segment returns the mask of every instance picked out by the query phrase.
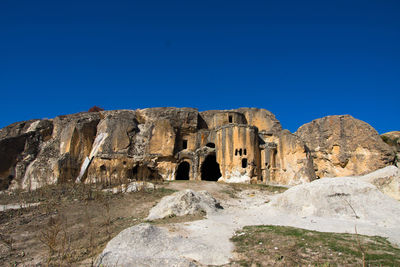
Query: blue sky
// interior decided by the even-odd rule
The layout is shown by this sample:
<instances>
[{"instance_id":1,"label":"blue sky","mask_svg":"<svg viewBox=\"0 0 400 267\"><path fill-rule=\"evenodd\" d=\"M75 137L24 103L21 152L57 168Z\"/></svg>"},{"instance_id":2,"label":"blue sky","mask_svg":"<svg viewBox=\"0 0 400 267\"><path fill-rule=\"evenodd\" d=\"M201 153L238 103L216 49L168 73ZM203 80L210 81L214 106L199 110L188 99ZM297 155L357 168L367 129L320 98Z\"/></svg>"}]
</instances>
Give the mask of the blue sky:
<instances>
[{"instance_id":1,"label":"blue sky","mask_svg":"<svg viewBox=\"0 0 400 267\"><path fill-rule=\"evenodd\" d=\"M48 118L88 110L93 104L108 109L131 109L162 106L194 107L200 110L245 107L256 107L268 109L276 115L284 127L293 132L303 124L327 115L348 114L369 123L381 133L400 129L399 103L400 89L400 1L354 1L350 0L320 1L266 1L207 1L151 1L128 1L0 0L0 88L1 92L0 127L18 121L36 118Z\"/></svg>"}]
</instances>

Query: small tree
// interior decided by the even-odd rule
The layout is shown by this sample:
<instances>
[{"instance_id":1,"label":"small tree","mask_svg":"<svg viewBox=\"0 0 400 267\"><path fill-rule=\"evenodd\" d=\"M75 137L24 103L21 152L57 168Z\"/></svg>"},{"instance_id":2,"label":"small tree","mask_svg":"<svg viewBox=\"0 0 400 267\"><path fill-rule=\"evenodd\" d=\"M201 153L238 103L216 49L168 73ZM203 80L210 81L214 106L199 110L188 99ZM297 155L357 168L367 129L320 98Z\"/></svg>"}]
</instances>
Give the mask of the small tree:
<instances>
[{"instance_id":1,"label":"small tree","mask_svg":"<svg viewBox=\"0 0 400 267\"><path fill-rule=\"evenodd\" d=\"M88 111L89 112L97 112L104 111L104 109L100 107L96 106L91 107Z\"/></svg>"}]
</instances>

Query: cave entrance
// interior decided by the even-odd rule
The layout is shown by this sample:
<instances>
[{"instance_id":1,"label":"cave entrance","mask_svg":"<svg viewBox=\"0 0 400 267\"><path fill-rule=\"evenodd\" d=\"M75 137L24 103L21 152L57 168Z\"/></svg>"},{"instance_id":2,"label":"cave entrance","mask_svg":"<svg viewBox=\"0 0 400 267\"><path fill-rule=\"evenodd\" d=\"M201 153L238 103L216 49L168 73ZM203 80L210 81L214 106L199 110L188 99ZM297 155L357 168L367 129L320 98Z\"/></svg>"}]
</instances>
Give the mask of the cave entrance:
<instances>
[{"instance_id":1,"label":"cave entrance","mask_svg":"<svg viewBox=\"0 0 400 267\"><path fill-rule=\"evenodd\" d=\"M179 164L177 169L176 174L175 180L189 180L189 178L190 164L188 162L184 161Z\"/></svg>"},{"instance_id":2,"label":"cave entrance","mask_svg":"<svg viewBox=\"0 0 400 267\"><path fill-rule=\"evenodd\" d=\"M201 169L201 178L202 180L211 181L216 181L222 176L220 170L219 165L216 160L216 156L214 155L208 155L202 164Z\"/></svg>"}]
</instances>

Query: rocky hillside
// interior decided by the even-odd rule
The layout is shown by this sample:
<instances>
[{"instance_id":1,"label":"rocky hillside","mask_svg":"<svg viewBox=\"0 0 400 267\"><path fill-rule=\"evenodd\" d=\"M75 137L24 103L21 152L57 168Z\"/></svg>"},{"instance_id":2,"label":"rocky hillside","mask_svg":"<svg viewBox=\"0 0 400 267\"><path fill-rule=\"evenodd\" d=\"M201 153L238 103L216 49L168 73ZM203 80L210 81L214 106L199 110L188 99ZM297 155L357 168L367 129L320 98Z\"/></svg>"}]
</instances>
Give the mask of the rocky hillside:
<instances>
[{"instance_id":1,"label":"rocky hillside","mask_svg":"<svg viewBox=\"0 0 400 267\"><path fill-rule=\"evenodd\" d=\"M315 120L300 127L296 133L306 144L311 151L314 163L314 168L318 177L328 177L343 176L360 175L368 173L392 164L394 164L395 156L393 151L381 138L374 128L368 124L349 115L344 115L340 116L329 116Z\"/></svg>"},{"instance_id":2,"label":"rocky hillside","mask_svg":"<svg viewBox=\"0 0 400 267\"><path fill-rule=\"evenodd\" d=\"M268 110L253 108L242 108L234 110L216 110L200 112L192 108L148 108L150 109L86 112L58 117L48 120L33 120L15 123L0 130L0 189L35 189L44 185L70 181L93 183L116 184L130 180L205 180L235 182L271 183L293 185L311 181L319 177L331 176L360 175L393 164L395 160L395 152L378 134L371 126L350 116L331 116L316 120L303 126L294 134L282 129L280 122Z\"/></svg>"}]
</instances>

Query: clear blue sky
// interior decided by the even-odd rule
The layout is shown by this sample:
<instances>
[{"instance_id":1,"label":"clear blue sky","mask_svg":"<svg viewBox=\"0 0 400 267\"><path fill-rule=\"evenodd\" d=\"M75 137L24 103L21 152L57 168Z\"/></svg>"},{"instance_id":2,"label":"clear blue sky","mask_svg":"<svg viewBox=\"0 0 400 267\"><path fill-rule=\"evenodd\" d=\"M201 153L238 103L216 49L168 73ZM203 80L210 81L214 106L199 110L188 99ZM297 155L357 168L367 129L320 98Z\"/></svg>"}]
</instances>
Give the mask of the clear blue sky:
<instances>
[{"instance_id":1,"label":"clear blue sky","mask_svg":"<svg viewBox=\"0 0 400 267\"><path fill-rule=\"evenodd\" d=\"M314 1L300 0L251 1L187 0L183 1L161 0L126 1L48 0L0 0L0 87L1 91L0 128L16 121L38 118L51 118L59 115L84 111L95 105L108 109L131 109L162 106L194 107L200 110L245 107L256 107L268 109L276 115L284 127L293 132L303 124L327 115L350 114L369 123L381 133L400 129L399 103L400 91L400 0L354 1L350 0Z\"/></svg>"}]
</instances>

